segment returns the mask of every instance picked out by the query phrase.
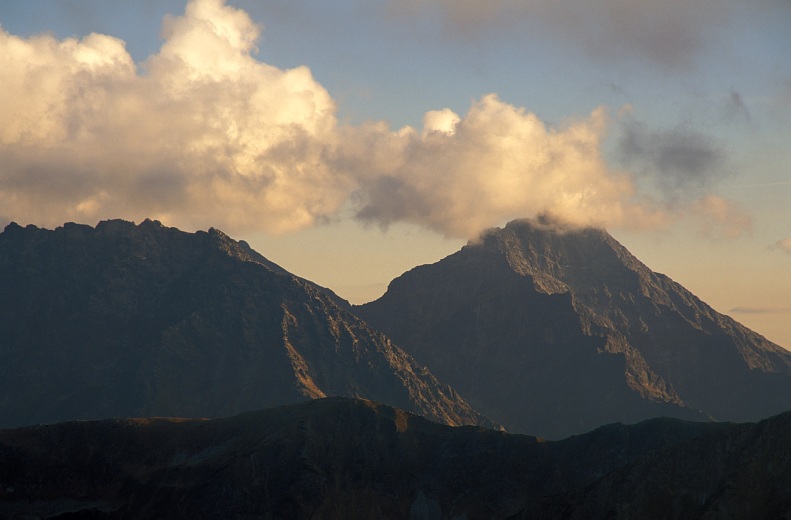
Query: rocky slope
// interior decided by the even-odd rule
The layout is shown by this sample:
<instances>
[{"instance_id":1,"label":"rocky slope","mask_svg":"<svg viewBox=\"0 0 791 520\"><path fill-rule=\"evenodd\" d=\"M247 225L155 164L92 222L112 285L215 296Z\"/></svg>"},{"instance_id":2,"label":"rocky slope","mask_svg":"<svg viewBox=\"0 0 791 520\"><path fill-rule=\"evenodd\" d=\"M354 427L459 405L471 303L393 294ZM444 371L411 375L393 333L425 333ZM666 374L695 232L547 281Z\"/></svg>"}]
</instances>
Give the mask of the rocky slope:
<instances>
[{"instance_id":1,"label":"rocky slope","mask_svg":"<svg viewBox=\"0 0 791 520\"><path fill-rule=\"evenodd\" d=\"M475 412L455 393L386 338L346 311L326 292L287 273L250 249L214 229L190 234L148 220L138 225L122 221L105 221L95 227L68 224L53 231L10 224L0 238L0 428L73 419L160 415L198 417L228 416L244 411L335 395L376 399L449 424L493 424Z\"/></svg>"},{"instance_id":2,"label":"rocky slope","mask_svg":"<svg viewBox=\"0 0 791 520\"><path fill-rule=\"evenodd\" d=\"M381 299L353 309L357 314L394 340L439 377L453 385L476 409L503 423L508 430L558 438L616 421L633 422L655 416L740 421L756 420L791 408L791 353L714 310L669 278L650 270L603 230L565 230L542 222L523 220L486 232L479 241L432 265L420 266L395 279Z\"/></svg>"},{"instance_id":3,"label":"rocky slope","mask_svg":"<svg viewBox=\"0 0 791 520\"><path fill-rule=\"evenodd\" d=\"M368 401L330 398L217 420L129 419L66 423L0 431L0 515L4 518L385 518L519 518L602 517L662 518L725 517L724 512L750 512L752 517L777 517L790 510L788 436L791 432L791 416L781 416L754 426L657 419L632 426L612 425L555 443L476 427L450 427L433 423L403 411Z\"/></svg>"}]
</instances>

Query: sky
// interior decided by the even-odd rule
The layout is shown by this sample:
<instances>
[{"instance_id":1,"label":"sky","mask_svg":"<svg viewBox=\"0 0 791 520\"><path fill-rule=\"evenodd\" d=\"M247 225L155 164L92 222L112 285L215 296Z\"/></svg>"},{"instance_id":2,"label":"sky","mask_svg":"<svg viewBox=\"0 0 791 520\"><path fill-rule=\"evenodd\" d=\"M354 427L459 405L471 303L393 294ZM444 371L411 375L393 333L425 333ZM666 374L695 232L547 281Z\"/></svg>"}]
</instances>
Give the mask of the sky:
<instances>
[{"instance_id":1,"label":"sky","mask_svg":"<svg viewBox=\"0 0 791 520\"><path fill-rule=\"evenodd\" d=\"M487 229L513 219L546 215L573 225L604 227L651 269L668 275L714 307L783 346L791 348L791 28L791 3L786 0L714 0L649 2L641 0L304 0L32 0L0 4L0 227L12 221L52 228L70 221L92 224L108 218L155 219L187 231L217 227L294 273L328 287L356 304L377 298L392 279L414 266L441 260Z\"/></svg>"}]
</instances>

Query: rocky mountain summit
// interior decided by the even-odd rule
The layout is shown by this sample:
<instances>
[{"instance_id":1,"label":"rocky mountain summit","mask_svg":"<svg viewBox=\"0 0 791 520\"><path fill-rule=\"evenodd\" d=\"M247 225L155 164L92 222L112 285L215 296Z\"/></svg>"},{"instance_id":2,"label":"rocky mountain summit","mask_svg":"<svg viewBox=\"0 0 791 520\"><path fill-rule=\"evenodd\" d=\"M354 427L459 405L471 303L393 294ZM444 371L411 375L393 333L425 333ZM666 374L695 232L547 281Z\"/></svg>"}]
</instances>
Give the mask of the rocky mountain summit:
<instances>
[{"instance_id":1,"label":"rocky mountain summit","mask_svg":"<svg viewBox=\"0 0 791 520\"><path fill-rule=\"evenodd\" d=\"M727 517L778 518L791 510L788 447L791 419L788 414L757 424L693 423L670 419L657 419L631 426L611 424L589 433L555 442L474 427L447 427L372 401L330 398L214 420L148 418L66 423L0 431L0 515L4 518L394 518L666 518Z\"/></svg>"},{"instance_id":2,"label":"rocky mountain summit","mask_svg":"<svg viewBox=\"0 0 791 520\"><path fill-rule=\"evenodd\" d=\"M475 408L505 425L508 430L558 439L612 422L634 422L658 416L703 420L752 421L791 409L791 353L716 311L668 277L650 270L605 231L594 229L561 229L557 224L522 219L488 231L456 253L436 263L415 268L392 281L382 298L354 309L364 320L385 333L442 379L454 386Z\"/></svg>"},{"instance_id":3,"label":"rocky mountain summit","mask_svg":"<svg viewBox=\"0 0 791 520\"><path fill-rule=\"evenodd\" d=\"M335 395L376 399L448 424L492 424L383 335L340 307L344 304L326 290L291 275L252 250L215 229L190 234L147 220L139 225L119 220L101 222L95 227L70 223L53 231L11 223L0 236L0 428L77 419L154 416L215 417Z\"/></svg>"}]
</instances>

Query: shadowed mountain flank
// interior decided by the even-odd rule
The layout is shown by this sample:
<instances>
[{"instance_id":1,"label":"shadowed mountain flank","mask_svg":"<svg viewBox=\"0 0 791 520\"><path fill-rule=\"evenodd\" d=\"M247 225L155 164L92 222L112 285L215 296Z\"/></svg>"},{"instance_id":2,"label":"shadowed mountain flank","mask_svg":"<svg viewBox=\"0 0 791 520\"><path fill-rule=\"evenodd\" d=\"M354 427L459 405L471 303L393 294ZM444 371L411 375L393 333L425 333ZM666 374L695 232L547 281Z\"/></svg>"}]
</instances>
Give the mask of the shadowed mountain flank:
<instances>
[{"instance_id":1,"label":"shadowed mountain flank","mask_svg":"<svg viewBox=\"0 0 791 520\"><path fill-rule=\"evenodd\" d=\"M632 518L689 518L728 507L737 512L748 506L762 518L789 509L787 437L791 432L791 419L786 415L758 424L695 423L658 418L632 426L613 424L579 436L553 442L475 427L448 427L372 401L330 398L214 420L148 418L77 422L0 431L0 514L5 518L69 518L68 514L94 518L487 518L609 518L633 512ZM750 459L764 465L773 453L778 457L775 464L755 468ZM758 470L762 479L752 485L747 480ZM657 504L667 504L668 510L657 509ZM753 498L767 499L750 504Z\"/></svg>"},{"instance_id":2,"label":"shadowed mountain flank","mask_svg":"<svg viewBox=\"0 0 791 520\"><path fill-rule=\"evenodd\" d=\"M479 241L434 264L417 267L392 281L386 293L379 300L353 308L364 320L385 333L438 376L455 387L475 408L505 425L507 429L557 439L611 422L633 422L657 416L738 421L756 420L791 408L791 353L716 311L666 276L651 271L605 231L593 229L560 229L537 221L521 220L484 233Z\"/></svg>"},{"instance_id":3,"label":"shadowed mountain flank","mask_svg":"<svg viewBox=\"0 0 791 520\"><path fill-rule=\"evenodd\" d=\"M472 410L449 386L439 383L434 376L384 336L341 308L327 291L292 276L243 244L214 229L189 234L148 220L138 225L122 221L103 221L95 227L68 224L53 231L10 224L0 236L0 427L78 419L157 415L199 417L228 416L246 411L335 395L376 399L448 424L493 424Z\"/></svg>"}]
</instances>

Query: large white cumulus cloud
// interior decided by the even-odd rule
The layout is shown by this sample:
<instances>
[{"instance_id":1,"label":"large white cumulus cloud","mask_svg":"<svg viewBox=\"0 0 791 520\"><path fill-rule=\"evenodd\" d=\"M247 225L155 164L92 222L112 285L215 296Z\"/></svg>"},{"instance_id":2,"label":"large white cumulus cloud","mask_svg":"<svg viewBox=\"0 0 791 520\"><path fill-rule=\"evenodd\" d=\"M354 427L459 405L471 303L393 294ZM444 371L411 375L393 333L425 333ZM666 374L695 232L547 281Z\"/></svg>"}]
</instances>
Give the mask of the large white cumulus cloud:
<instances>
[{"instance_id":1,"label":"large white cumulus cloud","mask_svg":"<svg viewBox=\"0 0 791 520\"><path fill-rule=\"evenodd\" d=\"M727 225L743 221L728 203L709 194L672 208L639 192L632 175L610 169L602 157L601 146L609 125L605 109L557 128L549 128L536 115L488 95L475 102L463 117L445 108L426 113L422 129L407 127L395 131L382 121L356 126L338 124L334 101L305 66L284 71L255 59L260 28L242 11L226 6L223 0L191 0L183 16L166 19L162 49L140 65L134 63L120 40L94 33L82 39L57 40L47 35L22 39L0 30L0 83L5 101L0 104L0 221L14 220L52 226L71 220L91 223L103 218L156 219L187 229L217 226L234 233L256 230L284 232L338 217L351 208L359 219L385 225L399 221L411 222L450 236L469 237L506 219L544 214L578 225L656 227L690 213Z\"/></svg>"},{"instance_id":2,"label":"large white cumulus cloud","mask_svg":"<svg viewBox=\"0 0 791 520\"><path fill-rule=\"evenodd\" d=\"M639 198L629 176L608 170L600 154L600 147L607 125L605 110L597 109L586 119L574 122L561 129L549 129L536 115L503 102L491 93L474 103L464 119L447 110L426 113L422 133L408 127L395 133L371 129L360 150L374 175L365 180L358 217L386 224L397 221L415 222L452 236L473 236L475 232L508 219L542 213L578 225L622 225L628 222L657 223L666 217L647 200Z\"/></svg>"},{"instance_id":3,"label":"large white cumulus cloud","mask_svg":"<svg viewBox=\"0 0 791 520\"><path fill-rule=\"evenodd\" d=\"M53 223L67 219L83 220L114 215L132 218L156 217L187 227L219 225L234 229L264 228L275 232L310 225L316 218L337 212L349 189L344 179L332 174L322 157L325 147L332 145L336 123L334 101L305 67L283 71L253 59L259 29L244 12L226 6L219 0L202 0L189 3L184 16L165 21L165 42L159 52L144 63L140 74L120 40L98 34L60 41L46 35L24 40L0 31L0 81L6 101L0 108L0 209L4 217Z\"/></svg>"}]
</instances>

